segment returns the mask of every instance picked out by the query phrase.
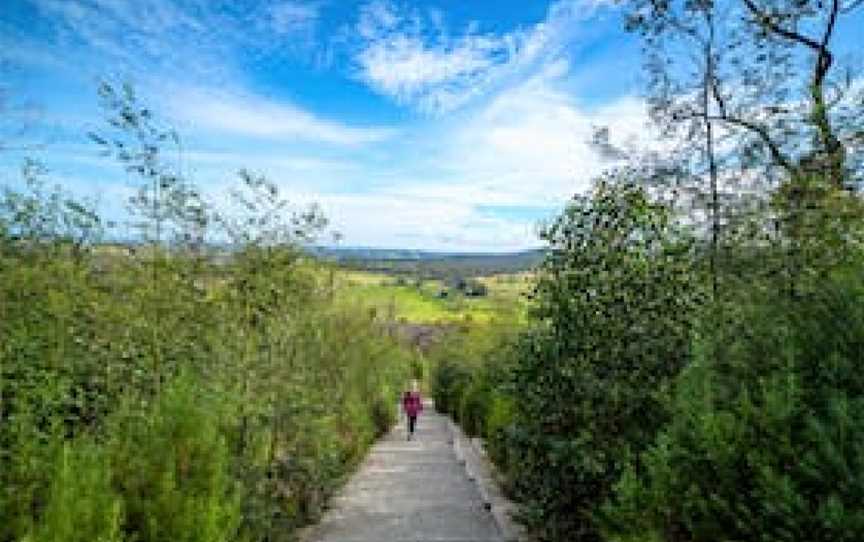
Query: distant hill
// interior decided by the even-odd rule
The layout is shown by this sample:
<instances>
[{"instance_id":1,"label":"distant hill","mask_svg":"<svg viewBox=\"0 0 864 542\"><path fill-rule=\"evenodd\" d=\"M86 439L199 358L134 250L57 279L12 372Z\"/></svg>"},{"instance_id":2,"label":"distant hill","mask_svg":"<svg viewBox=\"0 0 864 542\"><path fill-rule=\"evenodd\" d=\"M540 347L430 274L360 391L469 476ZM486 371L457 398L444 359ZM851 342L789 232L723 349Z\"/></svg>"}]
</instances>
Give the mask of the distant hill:
<instances>
[{"instance_id":1,"label":"distant hill","mask_svg":"<svg viewBox=\"0 0 864 542\"><path fill-rule=\"evenodd\" d=\"M522 272L534 269L542 259L545 252L541 249L528 250L510 253L479 253L439 252L415 250L393 249L315 247L312 252L320 257L336 262L341 265L357 269L395 274L422 276L426 278L448 278L456 276L469 277Z\"/></svg>"}]
</instances>

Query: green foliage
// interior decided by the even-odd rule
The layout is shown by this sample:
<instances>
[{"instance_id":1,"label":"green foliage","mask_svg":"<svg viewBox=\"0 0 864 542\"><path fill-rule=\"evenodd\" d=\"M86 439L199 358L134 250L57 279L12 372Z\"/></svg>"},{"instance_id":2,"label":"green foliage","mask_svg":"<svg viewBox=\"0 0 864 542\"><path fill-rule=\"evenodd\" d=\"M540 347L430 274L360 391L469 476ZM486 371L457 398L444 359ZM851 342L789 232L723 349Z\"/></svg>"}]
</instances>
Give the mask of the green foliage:
<instances>
[{"instance_id":1,"label":"green foliage","mask_svg":"<svg viewBox=\"0 0 864 542\"><path fill-rule=\"evenodd\" d=\"M138 106L130 89L103 88L114 132L93 138L143 181L134 201L144 244L115 247L94 244L99 218L85 224L90 208L35 180L22 191L5 188L0 203L0 520L0 541L180 541L291 540L297 527L316 518L330 494L358 462L375 437L393 425L398 390L407 379L415 356L386 335L363 308L333 290L326 268L304 257L298 245L314 238L326 223L315 208L294 212L272 182L244 171L235 194L238 214L214 216L189 180L176 175L160 146L177 140L149 111ZM234 244L223 259L207 258L201 243L207 227L218 224Z\"/></svg>"},{"instance_id":2,"label":"green foliage","mask_svg":"<svg viewBox=\"0 0 864 542\"><path fill-rule=\"evenodd\" d=\"M520 517L539 540L693 541L738 540L857 540L863 531L864 381L858 368L864 359L864 289L859 198L816 185L792 203L784 189L774 194L773 211L781 221L774 232L764 231L765 215L741 217L724 241L722 266L708 267L705 255L672 220L664 207L653 204L644 191L628 183L606 183L576 200L545 233L551 249L538 274L530 326L512 339L479 348L456 338L435 352L436 400L473 435L484 437L488 452L520 506ZM710 297L712 280L705 272L720 273L721 290Z\"/></svg>"},{"instance_id":3,"label":"green foliage","mask_svg":"<svg viewBox=\"0 0 864 542\"><path fill-rule=\"evenodd\" d=\"M486 404L491 397L485 393L492 393L493 381L488 378L499 377L503 370L498 358L503 344L507 344L519 329L507 320L474 325L467 324L462 327L450 330L445 339L429 353L431 368L431 389L437 410L450 415L457 421L464 423L466 418L471 418L469 433L474 434L484 434Z\"/></svg>"},{"instance_id":4,"label":"green foliage","mask_svg":"<svg viewBox=\"0 0 864 542\"><path fill-rule=\"evenodd\" d=\"M37 161L26 159L21 168L21 178L24 190L16 191L4 186L0 191L0 255L13 252L20 257L40 249L52 248L57 251L67 247L76 258L88 247L102 237L104 225L91 202L77 200L57 186L49 186L45 178L48 172L44 165Z\"/></svg>"},{"instance_id":5,"label":"green foliage","mask_svg":"<svg viewBox=\"0 0 864 542\"><path fill-rule=\"evenodd\" d=\"M109 460L103 447L90 440L81 439L73 444L68 442L60 444L49 475L51 484L42 520L32 533L25 536L23 540L37 542L75 542L79 541L118 542L124 540L122 529L124 519L123 502L111 484Z\"/></svg>"},{"instance_id":6,"label":"green foliage","mask_svg":"<svg viewBox=\"0 0 864 542\"><path fill-rule=\"evenodd\" d=\"M373 439L391 426L395 416L396 392L408 376L412 357L376 328L362 309L331 298L315 265L298 259L296 252L251 247L220 268L203 267L197 259L175 256L159 263L160 282L157 289L149 288L150 262L145 255L140 262L123 255L86 258L82 267L59 256L31 256L0 268L2 353L0 456L1 540L54 540L51 533L82 532L109 539L166 540L287 539L293 529L315 517L327 496L360 458ZM159 338L159 364L150 347L155 332ZM76 484L65 480L75 468Z\"/></svg>"},{"instance_id":7,"label":"green foliage","mask_svg":"<svg viewBox=\"0 0 864 542\"><path fill-rule=\"evenodd\" d=\"M107 426L113 484L124 498L124 508L127 528L134 526L136 539L151 542L173 540L194 541L226 541L235 539L239 523L239 495L230 474L231 460L227 442L220 423L228 414L214 396L207 393L187 377L181 376L171 382L143 417L137 405L127 403L110 416Z\"/></svg>"},{"instance_id":8,"label":"green foliage","mask_svg":"<svg viewBox=\"0 0 864 542\"><path fill-rule=\"evenodd\" d=\"M461 400L470 384L471 372L456 361L445 358L437 364L432 383L436 408L441 413L454 415L458 413Z\"/></svg>"},{"instance_id":9,"label":"green foliage","mask_svg":"<svg viewBox=\"0 0 864 542\"><path fill-rule=\"evenodd\" d=\"M461 400L459 406L459 420L466 433L471 436L480 436L485 434L486 424L492 391L490 382L482 368L475 373L461 392Z\"/></svg>"},{"instance_id":10,"label":"green foliage","mask_svg":"<svg viewBox=\"0 0 864 542\"><path fill-rule=\"evenodd\" d=\"M515 417L515 398L510 394L503 393L497 386L492 386L489 403L486 408L487 416L485 421L486 425L485 435L487 452L494 463L506 473L505 481L514 479L519 466L511 461L509 450L509 439Z\"/></svg>"},{"instance_id":11,"label":"green foliage","mask_svg":"<svg viewBox=\"0 0 864 542\"><path fill-rule=\"evenodd\" d=\"M689 242L670 219L667 210L651 202L640 188L627 183L600 183L590 195L576 198L544 235L551 249L537 280L535 317L541 324L521 338L516 347L511 389L515 394L515 419L509 442L510 461L521 465L513 487L523 506L523 520L546 540L596 540L599 536L593 517L594 510L609 494L629 455L649 445L667 417L662 398L669 382L689 360L690 329L696 303L695 275L688 270Z\"/></svg>"},{"instance_id":12,"label":"green foliage","mask_svg":"<svg viewBox=\"0 0 864 542\"><path fill-rule=\"evenodd\" d=\"M698 360L682 375L673 406L673 419L644 457L640 473L634 464L618 484L617 497L607 508L611 536L623 539L642 529L653 531L666 540L856 540L864 528L864 512L860 505L864 492L864 384L859 371L864 345L864 286L859 275L826 277L818 294L797 301L775 295L743 303L735 313L725 315L725 325L706 328L700 336Z\"/></svg>"},{"instance_id":13,"label":"green foliage","mask_svg":"<svg viewBox=\"0 0 864 542\"><path fill-rule=\"evenodd\" d=\"M141 104L131 83L115 84L104 81L99 84L98 93L108 117L108 125L103 131L88 133L90 139L102 148L103 155L115 157L128 173L134 174L140 183L135 193L128 201L128 208L135 218L134 225L145 241L158 243L168 241L185 245L200 246L209 218L207 208L194 184L178 172L178 168L167 154L180 150L180 138L178 133L158 118L152 110Z\"/></svg>"}]
</instances>

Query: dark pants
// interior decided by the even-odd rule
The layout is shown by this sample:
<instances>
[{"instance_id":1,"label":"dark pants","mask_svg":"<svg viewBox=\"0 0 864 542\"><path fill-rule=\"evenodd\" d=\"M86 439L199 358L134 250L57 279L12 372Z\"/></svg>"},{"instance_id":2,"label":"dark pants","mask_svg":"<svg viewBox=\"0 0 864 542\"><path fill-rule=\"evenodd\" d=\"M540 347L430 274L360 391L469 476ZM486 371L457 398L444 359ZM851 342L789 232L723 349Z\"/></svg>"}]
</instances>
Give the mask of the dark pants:
<instances>
[{"instance_id":1,"label":"dark pants","mask_svg":"<svg viewBox=\"0 0 864 542\"><path fill-rule=\"evenodd\" d=\"M413 434L415 430L416 423L417 417L416 415L409 415L407 416L408 420L408 430L409 434Z\"/></svg>"}]
</instances>

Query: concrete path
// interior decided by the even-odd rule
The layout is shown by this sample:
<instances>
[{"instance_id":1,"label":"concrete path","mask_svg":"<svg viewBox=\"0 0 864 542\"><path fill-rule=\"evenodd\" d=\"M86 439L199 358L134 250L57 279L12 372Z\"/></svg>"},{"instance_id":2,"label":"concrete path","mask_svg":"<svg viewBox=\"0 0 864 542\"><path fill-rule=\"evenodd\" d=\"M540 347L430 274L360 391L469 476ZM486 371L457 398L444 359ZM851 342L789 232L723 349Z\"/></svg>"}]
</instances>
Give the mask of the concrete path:
<instances>
[{"instance_id":1,"label":"concrete path","mask_svg":"<svg viewBox=\"0 0 864 542\"><path fill-rule=\"evenodd\" d=\"M445 418L428 406L419 418L414 440L407 442L404 421L373 447L369 456L343 490L331 501L330 509L304 539L311 542L499 542L503 539L490 512L485 509L477 488L469 478L454 450L452 436Z\"/></svg>"}]
</instances>

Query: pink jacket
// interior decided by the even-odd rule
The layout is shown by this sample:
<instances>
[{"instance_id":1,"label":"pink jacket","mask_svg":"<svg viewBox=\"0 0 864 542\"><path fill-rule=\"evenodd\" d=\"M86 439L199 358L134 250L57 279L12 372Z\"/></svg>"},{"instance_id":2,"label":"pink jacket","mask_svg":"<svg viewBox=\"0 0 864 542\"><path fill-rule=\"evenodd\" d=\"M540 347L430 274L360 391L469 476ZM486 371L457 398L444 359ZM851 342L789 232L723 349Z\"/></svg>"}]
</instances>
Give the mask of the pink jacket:
<instances>
[{"instance_id":1,"label":"pink jacket","mask_svg":"<svg viewBox=\"0 0 864 542\"><path fill-rule=\"evenodd\" d=\"M403 393L402 402L402 406L407 416L417 416L423 409L421 397L419 392L409 392L407 395Z\"/></svg>"}]
</instances>

